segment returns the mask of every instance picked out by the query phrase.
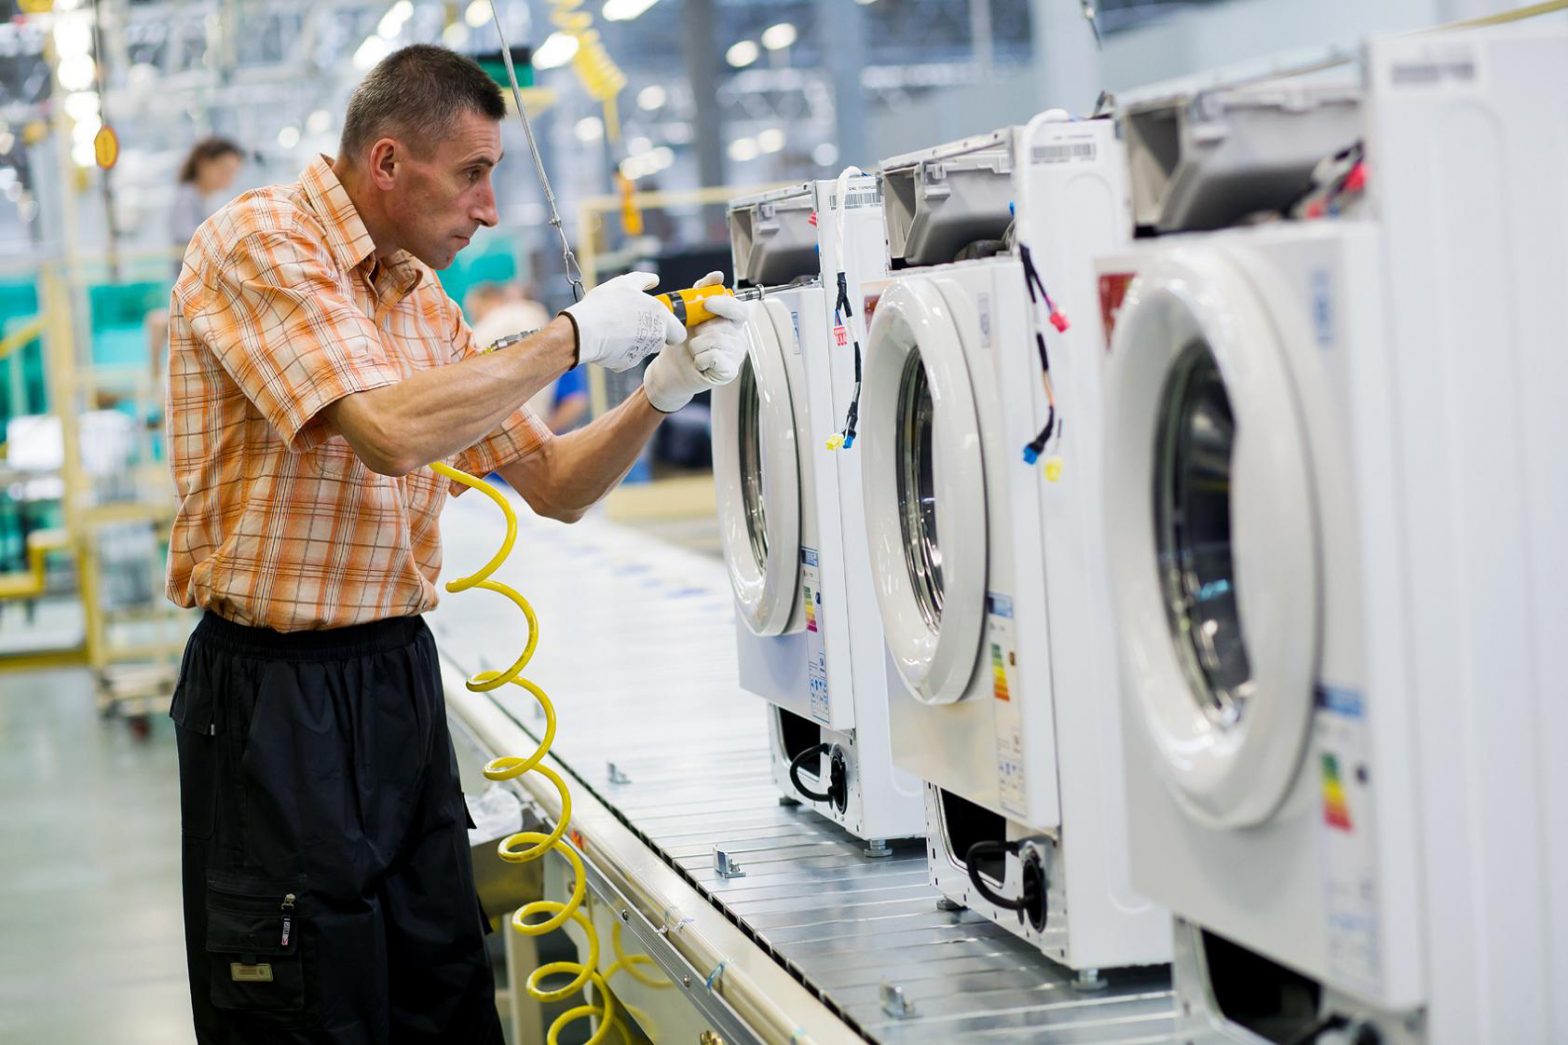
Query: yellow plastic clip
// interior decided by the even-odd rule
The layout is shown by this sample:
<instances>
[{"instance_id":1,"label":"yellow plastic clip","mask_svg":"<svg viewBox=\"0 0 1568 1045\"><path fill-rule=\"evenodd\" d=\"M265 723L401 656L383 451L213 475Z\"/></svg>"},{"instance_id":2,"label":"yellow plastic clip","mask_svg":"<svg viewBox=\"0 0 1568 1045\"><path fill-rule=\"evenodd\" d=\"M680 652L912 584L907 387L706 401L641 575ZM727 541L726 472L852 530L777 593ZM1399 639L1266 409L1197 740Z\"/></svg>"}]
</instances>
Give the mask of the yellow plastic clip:
<instances>
[{"instance_id":1,"label":"yellow plastic clip","mask_svg":"<svg viewBox=\"0 0 1568 1045\"><path fill-rule=\"evenodd\" d=\"M826 440L826 448L831 451L836 451L842 448L844 444L844 438L842 434L836 433Z\"/></svg>"},{"instance_id":2,"label":"yellow plastic clip","mask_svg":"<svg viewBox=\"0 0 1568 1045\"><path fill-rule=\"evenodd\" d=\"M657 295L657 299L677 317L689 330L715 317L706 308L705 300L720 295L733 296L733 290L721 285L715 285L699 288L690 288L670 293Z\"/></svg>"},{"instance_id":3,"label":"yellow plastic clip","mask_svg":"<svg viewBox=\"0 0 1568 1045\"><path fill-rule=\"evenodd\" d=\"M1060 479L1064 468L1063 459L1058 455L1052 455L1046 459L1043 465L1047 480L1054 483Z\"/></svg>"}]
</instances>

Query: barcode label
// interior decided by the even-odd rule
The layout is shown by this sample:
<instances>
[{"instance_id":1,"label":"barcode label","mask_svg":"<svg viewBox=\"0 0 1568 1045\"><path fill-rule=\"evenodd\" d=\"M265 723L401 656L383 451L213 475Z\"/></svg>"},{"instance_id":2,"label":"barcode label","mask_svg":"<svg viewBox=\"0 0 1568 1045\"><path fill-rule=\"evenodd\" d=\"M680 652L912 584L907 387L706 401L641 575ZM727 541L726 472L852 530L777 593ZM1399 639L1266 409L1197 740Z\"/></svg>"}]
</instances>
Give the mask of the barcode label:
<instances>
[{"instance_id":1,"label":"barcode label","mask_svg":"<svg viewBox=\"0 0 1568 1045\"><path fill-rule=\"evenodd\" d=\"M1388 85L1392 89L1409 91L1446 90L1472 90L1479 87L1482 73L1476 52L1468 47L1431 45L1422 48L1419 52L1390 60Z\"/></svg>"},{"instance_id":2,"label":"barcode label","mask_svg":"<svg viewBox=\"0 0 1568 1045\"><path fill-rule=\"evenodd\" d=\"M1477 72L1475 63L1470 60L1457 60L1452 62L1408 63L1394 65L1391 70L1391 81L1393 85L1403 87L1436 86L1449 81L1466 84L1472 83L1476 78Z\"/></svg>"},{"instance_id":3,"label":"barcode label","mask_svg":"<svg viewBox=\"0 0 1568 1045\"><path fill-rule=\"evenodd\" d=\"M1093 161L1097 156L1096 142L1069 142L1035 146L1032 151L1032 161L1037 164L1048 164Z\"/></svg>"},{"instance_id":4,"label":"barcode label","mask_svg":"<svg viewBox=\"0 0 1568 1045\"><path fill-rule=\"evenodd\" d=\"M868 188L849 191L845 194L843 210L872 206L881 206L882 196L879 185ZM830 205L836 206L836 197L830 200Z\"/></svg>"}]
</instances>

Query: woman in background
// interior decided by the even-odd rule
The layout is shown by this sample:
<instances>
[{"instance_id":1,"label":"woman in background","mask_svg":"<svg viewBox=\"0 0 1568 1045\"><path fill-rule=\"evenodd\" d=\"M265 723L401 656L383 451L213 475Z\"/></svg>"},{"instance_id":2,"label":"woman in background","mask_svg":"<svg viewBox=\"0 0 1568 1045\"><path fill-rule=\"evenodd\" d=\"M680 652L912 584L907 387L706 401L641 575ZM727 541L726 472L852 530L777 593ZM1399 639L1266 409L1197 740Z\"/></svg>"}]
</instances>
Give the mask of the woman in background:
<instances>
[{"instance_id":1,"label":"woman in background","mask_svg":"<svg viewBox=\"0 0 1568 1045\"><path fill-rule=\"evenodd\" d=\"M218 137L209 137L195 144L179 170L179 183L170 214L171 245L183 251L201 224L228 201L228 190L233 183L243 162L243 154L239 146L230 140Z\"/></svg>"}]
</instances>

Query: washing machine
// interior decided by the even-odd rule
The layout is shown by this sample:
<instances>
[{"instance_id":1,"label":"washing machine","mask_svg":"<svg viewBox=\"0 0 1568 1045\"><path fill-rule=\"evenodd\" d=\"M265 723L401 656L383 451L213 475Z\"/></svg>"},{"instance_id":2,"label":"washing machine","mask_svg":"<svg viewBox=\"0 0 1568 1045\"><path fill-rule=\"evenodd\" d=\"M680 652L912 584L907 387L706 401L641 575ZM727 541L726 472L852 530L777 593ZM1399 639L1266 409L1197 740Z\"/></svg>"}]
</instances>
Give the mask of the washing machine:
<instances>
[{"instance_id":1,"label":"washing machine","mask_svg":"<svg viewBox=\"0 0 1568 1045\"><path fill-rule=\"evenodd\" d=\"M750 326L748 357L736 382L714 393L714 459L723 550L737 603L737 640L741 688L771 702L773 777L784 797L809 806L869 842L868 855L888 854L887 840L923 834L921 782L892 765L882 642L864 543L858 453L833 449L857 394L865 322L858 309L861 283L886 271L876 179L849 171L838 180L806 183L733 201L728 209L737 284L763 304Z\"/></svg>"},{"instance_id":2,"label":"washing machine","mask_svg":"<svg viewBox=\"0 0 1568 1045\"><path fill-rule=\"evenodd\" d=\"M892 274L876 295L866 363L862 433L865 512L878 601L896 686L890 696L895 761L926 781L930 878L946 898L1003 925L1095 985L1100 968L1165 962L1169 956L1169 916L1131 891L1127 874L1119 735L1112 679L1059 686L1056 617L1083 609L1051 602L1045 558L1050 529L1041 488L1059 481L1066 506L1093 500L1092 477L1067 474L1061 452L1078 428L1096 423L1095 404L1048 392L1047 359L1096 364L1101 353L1091 257L1124 242L1130 233L1124 162L1110 120L1072 120L1058 110L1016 127L883 162L881 172Z\"/></svg>"},{"instance_id":3,"label":"washing machine","mask_svg":"<svg viewBox=\"0 0 1568 1045\"><path fill-rule=\"evenodd\" d=\"M1368 43L1361 66L1359 124L1342 187L1366 184L1360 206L1309 206L1307 219L1152 239L1097 262L1107 328L1105 532L1121 666L1133 885L1179 916L1175 978L1192 1040L1509 1042L1566 1040L1568 791L1556 752L1568 741L1555 648L1568 618L1568 567L1555 537L1568 523L1568 481L1548 450L1565 436L1560 298L1568 282L1568 208L1560 191L1568 166L1568 34L1513 31L1404 37Z\"/></svg>"}]
</instances>

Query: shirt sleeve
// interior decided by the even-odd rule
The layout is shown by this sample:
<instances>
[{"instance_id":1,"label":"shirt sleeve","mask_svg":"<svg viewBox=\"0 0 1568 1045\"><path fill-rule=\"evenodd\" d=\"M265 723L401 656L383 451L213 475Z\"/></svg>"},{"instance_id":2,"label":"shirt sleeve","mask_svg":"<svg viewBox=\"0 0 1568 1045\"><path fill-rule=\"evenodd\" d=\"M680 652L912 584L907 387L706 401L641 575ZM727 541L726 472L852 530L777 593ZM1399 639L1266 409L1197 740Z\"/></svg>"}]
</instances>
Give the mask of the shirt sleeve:
<instances>
[{"instance_id":1,"label":"shirt sleeve","mask_svg":"<svg viewBox=\"0 0 1568 1045\"><path fill-rule=\"evenodd\" d=\"M497 428L478 443L457 455L453 463L459 469L482 478L501 467L522 459L542 448L553 436L549 429L525 404L505 419ZM453 320L453 361L457 362L481 354L482 350L456 305L448 300L448 308ZM455 497L467 488L454 482L450 490Z\"/></svg>"},{"instance_id":2,"label":"shirt sleeve","mask_svg":"<svg viewBox=\"0 0 1568 1045\"><path fill-rule=\"evenodd\" d=\"M387 357L375 324L355 303L339 283L325 245L300 232L272 230L249 235L237 245L207 281L202 306L191 314L192 332L213 351L221 365L293 452L309 450L323 441L326 433L314 422L325 407L347 395L397 383L403 374Z\"/></svg>"}]
</instances>

